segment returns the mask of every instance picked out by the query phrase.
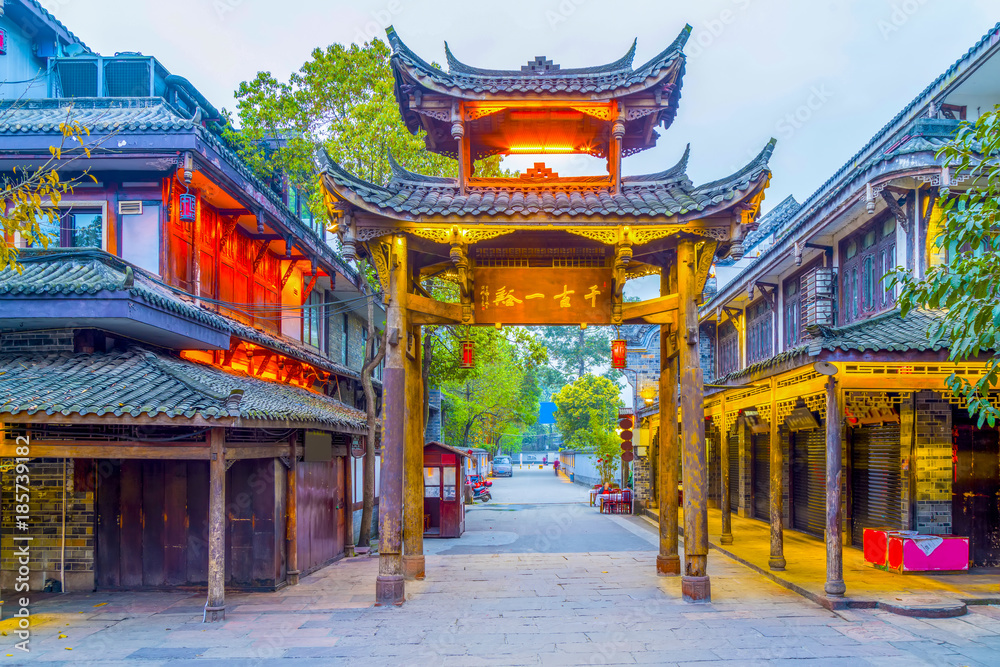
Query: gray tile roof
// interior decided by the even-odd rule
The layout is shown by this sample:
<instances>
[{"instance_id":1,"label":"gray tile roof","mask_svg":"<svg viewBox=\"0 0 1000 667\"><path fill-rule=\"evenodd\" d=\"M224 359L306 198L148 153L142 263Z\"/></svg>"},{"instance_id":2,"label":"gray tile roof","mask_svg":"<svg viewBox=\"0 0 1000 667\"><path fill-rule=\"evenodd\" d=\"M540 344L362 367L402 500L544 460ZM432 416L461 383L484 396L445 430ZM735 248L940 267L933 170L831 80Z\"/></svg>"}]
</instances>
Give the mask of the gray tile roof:
<instances>
[{"instance_id":1,"label":"gray tile roof","mask_svg":"<svg viewBox=\"0 0 1000 667\"><path fill-rule=\"evenodd\" d=\"M114 133L191 133L210 144L224 159L283 215L286 223L290 222L299 235L310 237L324 259L330 262L355 285L361 285L360 275L330 248L316 231L304 224L284 203L281 196L259 178L217 133L181 115L162 98L70 98L0 101L0 135L45 134L60 132L60 124L72 119L91 132L92 137L97 138Z\"/></svg>"},{"instance_id":2,"label":"gray tile roof","mask_svg":"<svg viewBox=\"0 0 1000 667\"><path fill-rule=\"evenodd\" d=\"M929 334L932 327L940 321L941 315L933 311L923 310L911 311L904 319L897 309L848 326L820 329L821 338L814 340L809 347L811 354L818 354L820 350L837 351L874 351L879 352L936 351L948 348L948 341L942 337L931 338Z\"/></svg>"},{"instance_id":3,"label":"gray tile roof","mask_svg":"<svg viewBox=\"0 0 1000 667\"><path fill-rule=\"evenodd\" d=\"M549 179L544 186L532 185L520 186L515 179L494 179L486 186L472 186L463 196L455 179L415 174L395 165L393 178L387 186L374 185L354 176L334 162L327 160L323 168L328 180L336 190L358 205L390 217L407 216L528 216L539 212L556 217L633 215L671 217L704 212L715 207L722 206L755 188L770 175L768 163L776 142L772 139L755 159L740 171L726 178L695 187L685 172L688 153L672 168L655 175L624 177L621 194L614 194L608 186L595 184L592 188L580 187L580 179Z\"/></svg>"},{"instance_id":4,"label":"gray tile roof","mask_svg":"<svg viewBox=\"0 0 1000 667\"><path fill-rule=\"evenodd\" d=\"M20 354L0 355L0 414L107 416L155 417L219 419L239 418L266 421L320 424L333 430L363 428L366 422L365 414L335 400L300 388L264 380L200 364L134 345L127 350L92 354L59 353L30 355ZM233 390L243 390L243 396L236 410L231 411L225 402Z\"/></svg>"},{"instance_id":5,"label":"gray tile roof","mask_svg":"<svg viewBox=\"0 0 1000 667\"><path fill-rule=\"evenodd\" d=\"M128 263L99 249L60 249L20 249L18 260L22 267L21 274L9 268L0 272L0 298L7 296L34 295L66 296L125 291L123 287ZM226 332L241 339L269 348L343 377L358 379L359 373L283 339L195 304L189 294L168 286L143 270L133 266L134 285L126 290L133 296L141 299L154 306Z\"/></svg>"},{"instance_id":6,"label":"gray tile roof","mask_svg":"<svg viewBox=\"0 0 1000 667\"><path fill-rule=\"evenodd\" d=\"M446 55L449 66L449 72L436 68L419 57L404 44L392 27L387 29L387 36L393 51L392 60L398 82L401 72L416 80L426 80L459 93L487 94L506 93L580 93L608 98L619 92L632 92L629 88L643 83L683 60L683 48L692 31L691 26L686 26L669 47L648 62L633 70L632 65L636 45L621 59L608 65L576 69L562 69L557 65L532 67L545 61L541 56L519 70L489 70L469 66L457 60L446 45Z\"/></svg>"},{"instance_id":7,"label":"gray tile roof","mask_svg":"<svg viewBox=\"0 0 1000 667\"><path fill-rule=\"evenodd\" d=\"M779 234L802 206L790 195L759 220L758 228L746 236L744 243L744 248L746 252L753 250L765 239L773 235Z\"/></svg>"},{"instance_id":8,"label":"gray tile roof","mask_svg":"<svg viewBox=\"0 0 1000 667\"><path fill-rule=\"evenodd\" d=\"M107 98L101 99L68 98L64 99L48 99L8 101L0 105L4 121L0 126L0 134L54 133L60 130L60 124L72 120L78 122L96 136L125 131L193 132L198 125L175 112L160 98Z\"/></svg>"}]
</instances>

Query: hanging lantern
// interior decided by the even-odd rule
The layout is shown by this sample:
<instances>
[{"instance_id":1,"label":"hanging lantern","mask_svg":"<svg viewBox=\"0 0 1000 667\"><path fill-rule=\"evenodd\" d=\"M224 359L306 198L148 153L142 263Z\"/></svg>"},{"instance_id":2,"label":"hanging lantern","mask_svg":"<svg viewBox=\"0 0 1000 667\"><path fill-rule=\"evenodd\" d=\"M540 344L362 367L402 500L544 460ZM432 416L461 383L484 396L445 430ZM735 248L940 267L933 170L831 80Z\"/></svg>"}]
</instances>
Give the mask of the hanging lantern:
<instances>
[{"instance_id":1,"label":"hanging lantern","mask_svg":"<svg viewBox=\"0 0 1000 667\"><path fill-rule=\"evenodd\" d=\"M196 199L195 195L185 193L179 195L179 217L181 222L194 222L196 215Z\"/></svg>"},{"instance_id":2,"label":"hanging lantern","mask_svg":"<svg viewBox=\"0 0 1000 667\"><path fill-rule=\"evenodd\" d=\"M470 340L463 340L461 343L461 353L460 368L467 369L473 368L474 364L474 341Z\"/></svg>"},{"instance_id":3,"label":"hanging lantern","mask_svg":"<svg viewBox=\"0 0 1000 667\"><path fill-rule=\"evenodd\" d=\"M625 340L617 339L612 341L612 356L611 367L617 369L622 369L626 368L626 361L627 345Z\"/></svg>"}]
</instances>

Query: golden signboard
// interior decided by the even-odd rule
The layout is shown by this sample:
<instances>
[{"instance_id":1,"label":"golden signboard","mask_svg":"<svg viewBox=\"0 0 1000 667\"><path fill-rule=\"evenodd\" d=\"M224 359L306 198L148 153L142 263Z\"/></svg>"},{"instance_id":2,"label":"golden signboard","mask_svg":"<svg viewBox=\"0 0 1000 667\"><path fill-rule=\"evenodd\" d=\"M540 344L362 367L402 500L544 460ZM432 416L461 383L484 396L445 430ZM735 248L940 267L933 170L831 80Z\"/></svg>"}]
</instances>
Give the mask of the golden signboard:
<instances>
[{"instance_id":1,"label":"golden signboard","mask_svg":"<svg viewBox=\"0 0 1000 667\"><path fill-rule=\"evenodd\" d=\"M588 324L610 324L612 313L612 270L605 268L507 268L485 267L474 269L475 301L475 320L477 324L539 325Z\"/></svg>"}]
</instances>

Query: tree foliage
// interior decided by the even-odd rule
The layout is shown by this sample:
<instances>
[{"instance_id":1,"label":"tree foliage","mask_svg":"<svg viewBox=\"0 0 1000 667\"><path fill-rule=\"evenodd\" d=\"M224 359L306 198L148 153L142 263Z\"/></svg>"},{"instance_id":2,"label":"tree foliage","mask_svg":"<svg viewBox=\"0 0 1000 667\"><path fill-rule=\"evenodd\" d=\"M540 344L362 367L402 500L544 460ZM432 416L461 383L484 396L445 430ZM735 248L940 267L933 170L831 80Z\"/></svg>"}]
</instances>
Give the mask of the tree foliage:
<instances>
[{"instance_id":1,"label":"tree foliage","mask_svg":"<svg viewBox=\"0 0 1000 667\"><path fill-rule=\"evenodd\" d=\"M500 449L507 452L516 451L520 445L519 432L537 421L540 393L537 376L538 367L547 361L546 351L525 329L512 327L501 330L479 327L466 330L455 327L439 327L433 334L431 345L433 352L429 373L430 383L441 388L444 400L446 442L459 447L483 447L494 453ZM460 345L462 340L472 340L475 346L474 367L466 370L460 367Z\"/></svg>"},{"instance_id":2,"label":"tree foliage","mask_svg":"<svg viewBox=\"0 0 1000 667\"><path fill-rule=\"evenodd\" d=\"M618 409L622 405L619 387L606 378L587 374L562 389L552 397L557 409L555 415L556 423L563 436L565 446L577 449L599 449L615 441L614 427L617 420Z\"/></svg>"},{"instance_id":3,"label":"tree foliage","mask_svg":"<svg viewBox=\"0 0 1000 667\"><path fill-rule=\"evenodd\" d=\"M426 151L422 133L413 136L403 123L393 92L394 80L389 60L390 50L384 42L375 39L362 45L333 45L314 49L309 60L285 82L269 72L261 72L252 80L241 83L236 93L239 130L229 129L226 137L235 144L241 156L265 179L286 175L299 190L308 194L314 214L322 215L315 161L316 150L321 149L348 171L370 182L384 185L392 178L388 154L412 170L431 175L456 176L457 161ZM499 175L499 156L477 163L477 171L483 175Z\"/></svg>"},{"instance_id":4,"label":"tree foliage","mask_svg":"<svg viewBox=\"0 0 1000 667\"><path fill-rule=\"evenodd\" d=\"M588 373L593 374L598 369L606 369L602 376L611 379L611 371L609 363L612 334L612 328L604 326L591 326L585 329L566 326L545 326L538 329L537 335L540 342L549 350L550 364L542 369L540 378L543 386L550 394L567 384L579 379Z\"/></svg>"},{"instance_id":5,"label":"tree foliage","mask_svg":"<svg viewBox=\"0 0 1000 667\"><path fill-rule=\"evenodd\" d=\"M945 222L942 232L934 241L944 261L928 268L921 281L902 269L892 281L902 283L901 310L903 315L916 308L942 309L944 314L928 334L933 338L941 337L949 341L951 361L959 361L978 357L981 353L989 356L983 377L973 381L953 373L945 382L956 395L965 397L970 415L978 417L979 425L997 423L1000 411L987 392L997 387L1000 372L1000 218L1000 106L994 111L984 114L974 123L963 121L955 138L939 151L946 165L971 178L971 187L959 193L943 187L937 204L944 210Z\"/></svg>"}]
</instances>

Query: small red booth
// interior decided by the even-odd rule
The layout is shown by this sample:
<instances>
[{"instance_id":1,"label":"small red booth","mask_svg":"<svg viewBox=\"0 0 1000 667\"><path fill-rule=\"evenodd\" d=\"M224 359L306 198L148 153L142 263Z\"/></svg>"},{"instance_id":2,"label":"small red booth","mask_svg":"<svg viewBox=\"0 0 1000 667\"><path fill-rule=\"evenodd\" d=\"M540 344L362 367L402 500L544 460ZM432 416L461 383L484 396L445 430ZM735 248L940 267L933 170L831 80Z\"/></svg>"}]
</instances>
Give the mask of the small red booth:
<instances>
[{"instance_id":1,"label":"small red booth","mask_svg":"<svg viewBox=\"0 0 1000 667\"><path fill-rule=\"evenodd\" d=\"M468 457L466 453L438 442L431 442L424 446L424 535L428 537L455 538L461 536L464 531L464 488L466 483L464 459Z\"/></svg>"}]
</instances>

